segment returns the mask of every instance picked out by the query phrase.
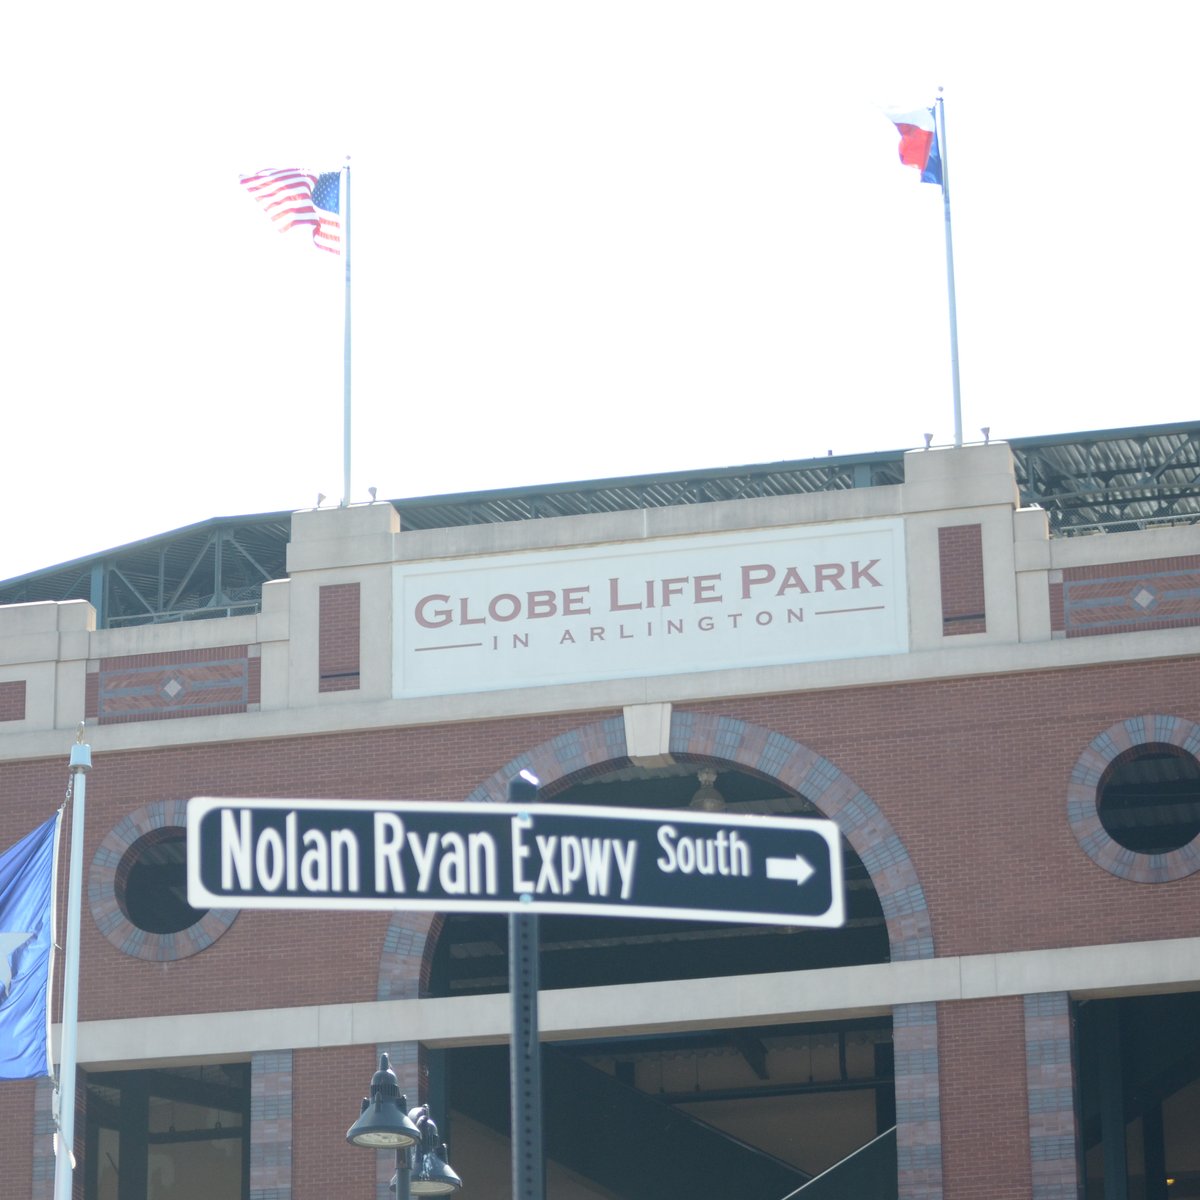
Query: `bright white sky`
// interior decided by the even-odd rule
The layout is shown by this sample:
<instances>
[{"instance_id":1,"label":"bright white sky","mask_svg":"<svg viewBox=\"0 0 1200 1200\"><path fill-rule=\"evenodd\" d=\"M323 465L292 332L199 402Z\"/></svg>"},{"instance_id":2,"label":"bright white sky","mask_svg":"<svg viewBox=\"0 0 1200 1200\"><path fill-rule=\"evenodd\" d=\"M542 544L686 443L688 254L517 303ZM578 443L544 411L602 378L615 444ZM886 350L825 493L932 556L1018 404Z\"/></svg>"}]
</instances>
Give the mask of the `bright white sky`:
<instances>
[{"instance_id":1,"label":"bright white sky","mask_svg":"<svg viewBox=\"0 0 1200 1200\"><path fill-rule=\"evenodd\" d=\"M901 448L953 439L941 193L898 164L895 133L881 110L929 104L945 85L966 440L1036 435L1195 419L1200 413L1200 180L1195 87L1200 8L1195 0L942 6L773 0L491 0L318 4L238 0L192 4L68 2L9 6L0 58L9 202L0 330L7 516L0 535L0 579L213 517L304 507L342 492L342 261L313 250L308 233L276 234L237 178L262 166L353 167L353 500L402 497Z\"/></svg>"}]
</instances>

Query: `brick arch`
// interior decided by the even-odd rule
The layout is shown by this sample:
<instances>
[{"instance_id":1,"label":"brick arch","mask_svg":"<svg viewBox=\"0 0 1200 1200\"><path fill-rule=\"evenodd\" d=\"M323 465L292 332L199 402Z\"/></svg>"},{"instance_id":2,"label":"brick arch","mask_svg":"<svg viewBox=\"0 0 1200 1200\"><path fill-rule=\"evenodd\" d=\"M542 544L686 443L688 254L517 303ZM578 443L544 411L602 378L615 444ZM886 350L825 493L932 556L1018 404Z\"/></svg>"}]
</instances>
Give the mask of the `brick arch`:
<instances>
[{"instance_id":1,"label":"brick arch","mask_svg":"<svg viewBox=\"0 0 1200 1200\"><path fill-rule=\"evenodd\" d=\"M566 732L513 759L465 798L473 802L502 802L507 796L508 781L522 770L531 770L538 778L547 797L591 774L601 774L629 763L622 717L613 717ZM433 951L444 921L442 915L417 912L396 912L390 921L381 955L377 999L414 999L426 994Z\"/></svg>"},{"instance_id":2,"label":"brick arch","mask_svg":"<svg viewBox=\"0 0 1200 1200\"><path fill-rule=\"evenodd\" d=\"M892 961L933 958L935 949L926 897L906 848L877 804L848 776L824 757L782 734L734 718L676 709L672 714L669 748L673 757L688 762L735 765L776 780L807 798L837 825L861 859L877 891L887 924ZM904 1200L936 1200L942 1193L940 1103L936 1005L914 1002L893 1006L899 1195ZM623 718L618 715L568 731L517 756L481 784L465 799L498 803L506 798L508 781L521 770L531 770L539 779L547 799L588 777L614 771L630 763ZM415 998L426 993L432 953L443 922L439 915L396 912L389 926L381 959L378 994L380 999ZM400 1087L421 1092L424 1081L418 1053Z\"/></svg>"},{"instance_id":3,"label":"brick arch","mask_svg":"<svg viewBox=\"0 0 1200 1200\"><path fill-rule=\"evenodd\" d=\"M878 806L849 776L817 753L786 736L733 718L684 711L673 714L670 738L670 753L679 760L720 764L733 764L776 780L810 800L826 818L833 820L861 859L872 880L886 918L892 961L931 958L934 953L930 916L923 891L906 848Z\"/></svg>"}]
</instances>

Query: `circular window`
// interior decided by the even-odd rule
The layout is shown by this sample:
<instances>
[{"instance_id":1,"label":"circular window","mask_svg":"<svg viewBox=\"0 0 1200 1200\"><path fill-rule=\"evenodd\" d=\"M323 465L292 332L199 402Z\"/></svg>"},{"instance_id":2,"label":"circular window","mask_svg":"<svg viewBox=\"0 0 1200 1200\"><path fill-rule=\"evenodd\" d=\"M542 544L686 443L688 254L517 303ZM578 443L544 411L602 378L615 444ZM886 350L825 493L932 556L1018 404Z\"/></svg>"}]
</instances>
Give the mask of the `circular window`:
<instances>
[{"instance_id":1,"label":"circular window","mask_svg":"<svg viewBox=\"0 0 1200 1200\"><path fill-rule=\"evenodd\" d=\"M1117 877L1137 882L1152 883L1178 880L1200 870L1200 726L1183 718L1165 715L1149 715L1122 720L1097 736L1082 754L1073 769L1068 790L1068 820L1079 845L1096 864Z\"/></svg>"},{"instance_id":2,"label":"circular window","mask_svg":"<svg viewBox=\"0 0 1200 1200\"><path fill-rule=\"evenodd\" d=\"M1121 846L1142 854L1162 854L1183 848L1200 834L1200 763L1191 755L1174 746L1158 743L1149 743L1126 751L1114 759L1104 774L1097 789L1097 809L1103 829Z\"/></svg>"},{"instance_id":3,"label":"circular window","mask_svg":"<svg viewBox=\"0 0 1200 1200\"><path fill-rule=\"evenodd\" d=\"M169 934L184 930L200 921L208 910L192 908L187 901L186 858L186 829L166 826L139 838L124 855L116 873L116 897L122 912L135 927L150 933Z\"/></svg>"},{"instance_id":4,"label":"circular window","mask_svg":"<svg viewBox=\"0 0 1200 1200\"><path fill-rule=\"evenodd\" d=\"M170 961L189 957L209 947L232 925L238 910L195 910L186 901L186 800L154 802L128 814L113 827L97 849L88 874L88 901L98 928L111 944L130 956L150 961Z\"/></svg>"}]
</instances>

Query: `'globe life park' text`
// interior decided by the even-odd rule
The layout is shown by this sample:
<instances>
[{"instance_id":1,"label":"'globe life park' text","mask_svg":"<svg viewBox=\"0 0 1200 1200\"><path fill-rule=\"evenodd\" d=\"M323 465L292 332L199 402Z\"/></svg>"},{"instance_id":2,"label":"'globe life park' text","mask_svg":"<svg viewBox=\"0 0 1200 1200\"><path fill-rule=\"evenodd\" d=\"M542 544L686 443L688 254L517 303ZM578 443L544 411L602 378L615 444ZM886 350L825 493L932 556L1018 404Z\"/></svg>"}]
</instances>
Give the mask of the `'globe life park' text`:
<instances>
[{"instance_id":1,"label":"'globe life park' text","mask_svg":"<svg viewBox=\"0 0 1200 1200\"><path fill-rule=\"evenodd\" d=\"M514 645L528 645L528 622L556 618L557 642L562 645L653 635L656 629L667 635L686 633L689 613L692 627L701 632L713 631L720 622L728 628L804 622L805 612L801 597L831 598L836 594L883 588L881 559L803 563L745 562L733 573L718 571L629 580L615 575L597 586L587 583L567 586L526 588L479 595L427 592L414 601L411 614L417 626L427 630L460 630L481 633L489 626L508 626L518 621L527 631L513 636ZM869 603L848 608L840 603L833 612L862 611L883 607ZM618 617L617 623L593 624L582 618ZM636 617L653 613L657 620L640 621Z\"/></svg>"}]
</instances>

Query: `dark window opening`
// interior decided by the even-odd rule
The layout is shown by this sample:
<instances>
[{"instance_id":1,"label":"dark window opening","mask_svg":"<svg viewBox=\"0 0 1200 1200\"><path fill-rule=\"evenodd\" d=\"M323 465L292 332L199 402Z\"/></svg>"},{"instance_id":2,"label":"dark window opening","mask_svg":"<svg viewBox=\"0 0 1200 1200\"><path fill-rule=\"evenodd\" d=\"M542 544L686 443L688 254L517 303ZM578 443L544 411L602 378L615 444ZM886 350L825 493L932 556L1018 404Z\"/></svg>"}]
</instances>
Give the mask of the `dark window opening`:
<instances>
[{"instance_id":1,"label":"dark window opening","mask_svg":"<svg viewBox=\"0 0 1200 1200\"><path fill-rule=\"evenodd\" d=\"M573 1180L626 1200L660 1200L665 1196L787 1196L824 1172L823 1194L894 1199L897 1193L895 1072L890 1020L872 1020L724 1030L545 1044L542 1051L543 1129L549 1194L567 1194ZM889 961L888 929L874 884L861 859L843 839L847 921L841 930L609 916L541 916L538 921L540 987L549 990L817 969ZM740 768L681 762L655 769L628 765L555 791L546 798L558 803L807 817L821 815L811 802L777 781ZM442 1065L430 1071L430 1088L443 1073L454 1166L474 1190L501 1192L509 1177L510 1082L507 1046L437 1050ZM430 995L461 996L508 991L508 919L482 914L447 915L434 953Z\"/></svg>"},{"instance_id":2,"label":"dark window opening","mask_svg":"<svg viewBox=\"0 0 1200 1200\"><path fill-rule=\"evenodd\" d=\"M116 878L116 898L123 913L134 926L148 933L171 934L189 928L203 918L207 910L193 908L187 901L186 858L186 831L179 827L166 827L145 835L130 846L118 868Z\"/></svg>"},{"instance_id":3,"label":"dark window opening","mask_svg":"<svg viewBox=\"0 0 1200 1200\"><path fill-rule=\"evenodd\" d=\"M86 1077L86 1144L83 1168L85 1200L248 1200L249 1192L250 1064L233 1063L180 1068L121 1072L89 1072Z\"/></svg>"},{"instance_id":4,"label":"dark window opening","mask_svg":"<svg viewBox=\"0 0 1200 1200\"><path fill-rule=\"evenodd\" d=\"M543 1133L550 1193L574 1179L628 1200L659 1200L663 1197L786 1196L827 1170L825 1195L896 1197L895 1092L890 1020L864 1020L554 1044L543 1047ZM455 1168L482 1194L503 1191L508 1178L509 1058L506 1046L459 1048L444 1052Z\"/></svg>"},{"instance_id":5,"label":"dark window opening","mask_svg":"<svg viewBox=\"0 0 1200 1200\"><path fill-rule=\"evenodd\" d=\"M1169 744L1151 743L1131 748L1112 761L1101 780L1097 792L1098 813L1104 829L1122 847L1142 854L1160 854L1183 848L1200 834L1200 763L1189 753Z\"/></svg>"},{"instance_id":6,"label":"dark window opening","mask_svg":"<svg viewBox=\"0 0 1200 1200\"><path fill-rule=\"evenodd\" d=\"M539 973L543 990L827 968L889 961L890 947L887 926L875 887L860 858L843 838L842 844L847 916L845 927L833 929L604 916L542 916L539 920ZM652 770L630 767L570 787L552 797L554 803L684 810L690 807L711 811L714 804L737 814L821 816L811 803L774 781L735 769L712 770L703 764L680 764L671 768ZM508 988L508 918L487 914L452 914L447 917L434 954L429 994L453 996L505 992Z\"/></svg>"},{"instance_id":7,"label":"dark window opening","mask_svg":"<svg viewBox=\"0 0 1200 1200\"><path fill-rule=\"evenodd\" d=\"M1200 992L1084 1002L1076 1007L1081 1157L1085 1182L1085 1200L1183 1200L1200 1197Z\"/></svg>"}]
</instances>

